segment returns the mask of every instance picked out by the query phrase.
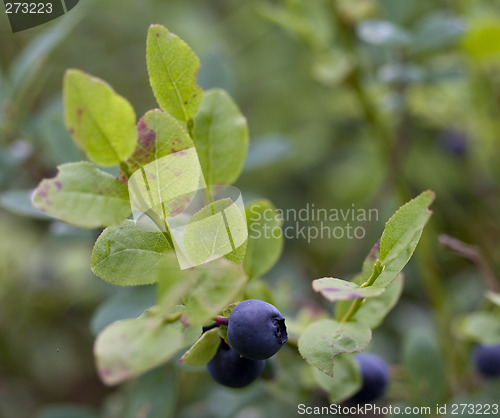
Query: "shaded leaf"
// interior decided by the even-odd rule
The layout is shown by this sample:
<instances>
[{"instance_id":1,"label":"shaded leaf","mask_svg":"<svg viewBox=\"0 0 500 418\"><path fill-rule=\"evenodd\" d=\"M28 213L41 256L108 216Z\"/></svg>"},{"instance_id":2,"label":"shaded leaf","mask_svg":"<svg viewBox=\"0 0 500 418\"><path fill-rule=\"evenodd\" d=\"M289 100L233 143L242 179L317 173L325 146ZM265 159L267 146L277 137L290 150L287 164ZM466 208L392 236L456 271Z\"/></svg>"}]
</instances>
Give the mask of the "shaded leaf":
<instances>
[{"instance_id":1,"label":"shaded leaf","mask_svg":"<svg viewBox=\"0 0 500 418\"><path fill-rule=\"evenodd\" d=\"M262 276L276 263L280 256L283 248L283 237L281 227L282 222L274 206L267 200L259 200L249 204L246 208L246 213L248 233L248 240L246 253L243 266L245 272L250 278Z\"/></svg>"},{"instance_id":2,"label":"shaded leaf","mask_svg":"<svg viewBox=\"0 0 500 418\"><path fill-rule=\"evenodd\" d=\"M47 220L52 218L34 207L32 203L32 196L35 190L10 190L0 194L0 207L13 213L38 219L42 219Z\"/></svg>"},{"instance_id":3,"label":"shaded leaf","mask_svg":"<svg viewBox=\"0 0 500 418\"><path fill-rule=\"evenodd\" d=\"M206 364L214 357L221 342L218 328L214 328L204 333L192 347L183 355L179 361L181 364L193 365L197 366Z\"/></svg>"},{"instance_id":4,"label":"shaded leaf","mask_svg":"<svg viewBox=\"0 0 500 418\"><path fill-rule=\"evenodd\" d=\"M126 99L119 95L104 81L78 70L72 69L65 72L63 88L64 92L65 118L66 125L75 142L85 151L89 159L102 166L111 166L127 160L133 152L136 146L137 137L136 120L135 112L130 104Z\"/></svg>"},{"instance_id":5,"label":"shaded leaf","mask_svg":"<svg viewBox=\"0 0 500 418\"><path fill-rule=\"evenodd\" d=\"M483 344L500 344L500 314L487 312L475 312L459 319L458 324L458 330L463 337L472 341Z\"/></svg>"},{"instance_id":6,"label":"shaded leaf","mask_svg":"<svg viewBox=\"0 0 500 418\"><path fill-rule=\"evenodd\" d=\"M443 402L446 394L446 379L445 360L439 347L435 339L429 332L418 330L410 333L406 339L403 346L403 365L415 399L419 404L424 405L434 404Z\"/></svg>"},{"instance_id":7,"label":"shaded leaf","mask_svg":"<svg viewBox=\"0 0 500 418\"><path fill-rule=\"evenodd\" d=\"M119 320L134 318L138 317L147 309L155 305L156 290L155 286L139 286L135 287L124 288L120 291L112 296L101 304L95 312L91 319L90 325L91 333L95 336L105 328L112 323Z\"/></svg>"},{"instance_id":8,"label":"shaded leaf","mask_svg":"<svg viewBox=\"0 0 500 418\"><path fill-rule=\"evenodd\" d=\"M159 232L150 232L139 230L133 221L127 219L122 224L106 228L96 241L93 249L91 261L92 272L104 280L116 285L133 285L150 284L157 281L157 266L164 254L171 248L164 234Z\"/></svg>"},{"instance_id":9,"label":"shaded leaf","mask_svg":"<svg viewBox=\"0 0 500 418\"><path fill-rule=\"evenodd\" d=\"M371 339L371 331L369 327L363 323L357 322L350 322L342 323L329 319L325 319L313 323L307 327L299 339L298 344L298 348L301 355L307 362L329 376L333 376L334 370L334 357L343 353L360 352L365 349Z\"/></svg>"},{"instance_id":10,"label":"shaded leaf","mask_svg":"<svg viewBox=\"0 0 500 418\"><path fill-rule=\"evenodd\" d=\"M116 224L121 222L129 216L131 211L127 187L115 177L100 170L89 162L66 163L58 167L59 172L56 177L43 180L36 189L32 199L34 207L47 214L77 226L91 228Z\"/></svg>"},{"instance_id":11,"label":"shaded leaf","mask_svg":"<svg viewBox=\"0 0 500 418\"><path fill-rule=\"evenodd\" d=\"M200 66L199 58L184 41L161 25L153 25L149 28L147 40L147 66L151 86L156 99L161 108L180 121L185 122L192 118L198 112L203 96L203 90L196 85L196 75Z\"/></svg>"},{"instance_id":12,"label":"shaded leaf","mask_svg":"<svg viewBox=\"0 0 500 418\"><path fill-rule=\"evenodd\" d=\"M125 414L124 418L138 418L142 417L153 418L168 418L174 416L178 392L178 380L175 372L172 368L166 367L159 367L139 377L132 385L127 388Z\"/></svg>"},{"instance_id":13,"label":"shaded leaf","mask_svg":"<svg viewBox=\"0 0 500 418\"><path fill-rule=\"evenodd\" d=\"M248 129L246 120L234 102L224 90L214 89L205 93L200 109L195 118L194 128L192 132L193 138L207 185L232 184L239 176L242 170L248 146Z\"/></svg>"},{"instance_id":14,"label":"shaded leaf","mask_svg":"<svg viewBox=\"0 0 500 418\"><path fill-rule=\"evenodd\" d=\"M328 395L328 399L333 403L339 403L347 399L355 393L361 388L361 374L358 366L352 355L347 354L335 356L334 365L334 369L333 378L320 371L316 368L313 368L313 375L316 382Z\"/></svg>"}]
</instances>

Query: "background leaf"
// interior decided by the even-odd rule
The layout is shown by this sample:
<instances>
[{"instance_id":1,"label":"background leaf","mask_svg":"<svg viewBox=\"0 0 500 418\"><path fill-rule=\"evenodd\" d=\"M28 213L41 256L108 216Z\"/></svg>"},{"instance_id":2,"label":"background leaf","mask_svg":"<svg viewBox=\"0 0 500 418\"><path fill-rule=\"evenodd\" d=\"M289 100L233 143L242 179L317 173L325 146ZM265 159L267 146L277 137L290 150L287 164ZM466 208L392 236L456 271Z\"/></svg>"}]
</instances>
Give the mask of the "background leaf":
<instances>
[{"instance_id":1,"label":"background leaf","mask_svg":"<svg viewBox=\"0 0 500 418\"><path fill-rule=\"evenodd\" d=\"M347 399L355 393L361 388L361 374L358 366L352 354L343 354L335 357L334 364L334 372L332 378L314 367L313 372L314 378L318 385L327 393L329 401L333 403L339 403Z\"/></svg>"},{"instance_id":2,"label":"background leaf","mask_svg":"<svg viewBox=\"0 0 500 418\"><path fill-rule=\"evenodd\" d=\"M329 319L325 319L313 323L307 327L299 339L298 344L298 348L301 355L307 362L329 376L334 376L334 357L340 354L345 353L360 352L365 349L371 339L371 330L364 323L356 322L348 322L342 323Z\"/></svg>"},{"instance_id":3,"label":"background leaf","mask_svg":"<svg viewBox=\"0 0 500 418\"><path fill-rule=\"evenodd\" d=\"M160 25L153 25L149 28L147 40L147 64L150 82L154 95L160 107L178 120L185 122L192 118L198 112L203 96L203 90L196 85L196 75L200 66L199 59L189 46L176 35L170 32L164 27Z\"/></svg>"},{"instance_id":4,"label":"background leaf","mask_svg":"<svg viewBox=\"0 0 500 418\"><path fill-rule=\"evenodd\" d=\"M424 406L433 405L437 403L443 403L445 398L446 380L445 360L434 338L429 332L421 330L417 330L410 333L405 340L403 348L403 361L402 361L406 376L412 388L414 401L418 404Z\"/></svg>"},{"instance_id":5,"label":"background leaf","mask_svg":"<svg viewBox=\"0 0 500 418\"><path fill-rule=\"evenodd\" d=\"M483 344L500 344L500 314L496 313L482 312L474 312L458 320L458 330L462 336L469 340Z\"/></svg>"},{"instance_id":6,"label":"background leaf","mask_svg":"<svg viewBox=\"0 0 500 418\"><path fill-rule=\"evenodd\" d=\"M33 196L33 205L42 212L77 226L91 228L116 224L130 216L131 211L127 187L116 178L96 168L93 164L86 162L64 164L58 167L59 172L56 177L43 180L38 186Z\"/></svg>"},{"instance_id":7,"label":"background leaf","mask_svg":"<svg viewBox=\"0 0 500 418\"><path fill-rule=\"evenodd\" d=\"M64 79L64 87L65 123L75 141L86 153L89 159L102 166L111 166L127 160L134 151L137 141L136 116L133 108L127 100L113 91L111 87L103 81L79 70L67 70Z\"/></svg>"},{"instance_id":8,"label":"background leaf","mask_svg":"<svg viewBox=\"0 0 500 418\"><path fill-rule=\"evenodd\" d=\"M171 247L163 233L142 231L138 229L133 221L127 219L122 224L106 228L96 241L93 249L91 263L92 271L102 279L116 285L135 285L150 284L157 281L157 267L162 257Z\"/></svg>"},{"instance_id":9,"label":"background leaf","mask_svg":"<svg viewBox=\"0 0 500 418\"><path fill-rule=\"evenodd\" d=\"M160 367L143 374L127 388L126 397L126 405L124 418L139 418L146 413L147 418L167 418L172 417L175 411L178 392L178 380L175 371L170 367Z\"/></svg>"},{"instance_id":10,"label":"background leaf","mask_svg":"<svg viewBox=\"0 0 500 418\"><path fill-rule=\"evenodd\" d=\"M35 190L10 190L0 194L0 207L17 214L34 218L46 220L51 219L51 217L45 214L34 207L32 203L32 196Z\"/></svg>"},{"instance_id":11,"label":"background leaf","mask_svg":"<svg viewBox=\"0 0 500 418\"><path fill-rule=\"evenodd\" d=\"M246 213L248 233L248 237L247 248L243 266L245 272L250 278L262 276L276 263L280 256L283 248L283 237L281 227L282 221L280 220L275 208L269 200L259 200L249 204L246 208Z\"/></svg>"},{"instance_id":12,"label":"background leaf","mask_svg":"<svg viewBox=\"0 0 500 418\"><path fill-rule=\"evenodd\" d=\"M242 170L248 146L248 129L246 120L232 99L224 90L214 89L205 93L200 109L195 118L194 128L192 132L193 138L207 185L232 184L238 177Z\"/></svg>"},{"instance_id":13,"label":"background leaf","mask_svg":"<svg viewBox=\"0 0 500 418\"><path fill-rule=\"evenodd\" d=\"M91 331L94 336L98 335L102 330L115 321L132 318L137 318L147 309L155 305L156 290L155 286L138 286L136 287L130 287L121 289L99 306L92 317L90 324Z\"/></svg>"}]
</instances>

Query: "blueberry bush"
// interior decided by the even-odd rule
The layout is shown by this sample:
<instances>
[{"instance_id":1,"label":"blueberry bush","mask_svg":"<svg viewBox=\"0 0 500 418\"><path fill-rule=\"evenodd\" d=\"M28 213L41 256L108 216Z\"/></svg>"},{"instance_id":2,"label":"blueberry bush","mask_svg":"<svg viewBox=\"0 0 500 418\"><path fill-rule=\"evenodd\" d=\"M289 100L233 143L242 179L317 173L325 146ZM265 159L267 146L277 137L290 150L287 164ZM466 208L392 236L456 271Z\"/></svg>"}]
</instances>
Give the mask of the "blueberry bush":
<instances>
[{"instance_id":1,"label":"blueberry bush","mask_svg":"<svg viewBox=\"0 0 500 418\"><path fill-rule=\"evenodd\" d=\"M0 415L43 418L182 417L284 417L302 415L299 405L323 413L332 405L352 406L374 403L381 406L427 407L465 405L498 407L500 322L498 179L498 62L500 38L500 9L480 0L477 4L386 0L253 1L238 5L222 0L210 6L195 2L206 14L197 14L183 2L153 2L148 11L127 0L123 9L138 18L127 28L112 25L113 5L96 6L103 16L87 24L92 0L54 24L54 31L39 34L17 57L9 47L2 52L11 66L0 77L1 126L0 221L4 229L0 295L4 320L0 320L0 371L9 384L0 388ZM66 46L67 39L92 39L95 46L102 36L108 49L89 52L90 59ZM341 226L342 236L318 236L320 210L330 210L327 223ZM58 62L54 74L44 73L44 62ZM367 217L361 208L375 211L375 218Z\"/></svg>"}]
</instances>

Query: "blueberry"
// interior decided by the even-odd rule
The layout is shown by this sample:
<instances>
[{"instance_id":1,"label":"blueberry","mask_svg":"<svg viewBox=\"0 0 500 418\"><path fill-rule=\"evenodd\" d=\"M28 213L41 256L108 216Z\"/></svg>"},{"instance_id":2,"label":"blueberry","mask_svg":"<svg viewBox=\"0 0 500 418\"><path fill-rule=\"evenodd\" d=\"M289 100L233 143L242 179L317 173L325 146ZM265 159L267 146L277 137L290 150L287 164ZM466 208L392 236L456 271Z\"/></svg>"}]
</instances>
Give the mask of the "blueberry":
<instances>
[{"instance_id":1,"label":"blueberry","mask_svg":"<svg viewBox=\"0 0 500 418\"><path fill-rule=\"evenodd\" d=\"M249 299L239 303L233 308L228 321L227 337L231 347L243 356L250 359L257 360L263 360L269 358L277 352L288 339L284 318L274 306L266 302L255 299Z\"/></svg>"},{"instance_id":2,"label":"blueberry","mask_svg":"<svg viewBox=\"0 0 500 418\"><path fill-rule=\"evenodd\" d=\"M352 401L358 403L366 403L371 402L383 396L388 385L390 375L388 366L384 360L375 354L369 353L361 353L354 356L360 367L362 382L362 388L353 396Z\"/></svg>"},{"instance_id":3,"label":"blueberry","mask_svg":"<svg viewBox=\"0 0 500 418\"><path fill-rule=\"evenodd\" d=\"M493 377L500 377L500 344L495 345L481 345L477 346L474 352L474 359L476 368L481 375L488 378Z\"/></svg>"},{"instance_id":4,"label":"blueberry","mask_svg":"<svg viewBox=\"0 0 500 418\"><path fill-rule=\"evenodd\" d=\"M233 388L240 388L248 385L254 381L262 373L265 364L265 360L253 360L242 357L234 350L229 347L226 343L222 341L218 348L217 353L207 365L208 372L215 381L223 385Z\"/></svg>"},{"instance_id":5,"label":"blueberry","mask_svg":"<svg viewBox=\"0 0 500 418\"><path fill-rule=\"evenodd\" d=\"M463 132L454 130L448 130L440 133L439 140L440 144L444 151L451 155L459 156L463 156L467 153L468 143L467 137Z\"/></svg>"}]
</instances>

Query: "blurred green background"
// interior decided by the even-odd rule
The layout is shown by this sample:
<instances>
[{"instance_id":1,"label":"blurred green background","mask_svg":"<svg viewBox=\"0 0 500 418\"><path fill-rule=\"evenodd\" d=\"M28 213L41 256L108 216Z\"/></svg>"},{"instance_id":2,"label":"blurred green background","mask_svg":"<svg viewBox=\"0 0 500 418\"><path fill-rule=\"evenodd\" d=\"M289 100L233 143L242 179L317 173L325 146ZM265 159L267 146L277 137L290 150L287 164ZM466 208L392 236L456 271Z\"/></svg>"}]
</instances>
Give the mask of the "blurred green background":
<instances>
[{"instance_id":1,"label":"blurred green background","mask_svg":"<svg viewBox=\"0 0 500 418\"><path fill-rule=\"evenodd\" d=\"M268 417L295 416L300 401L323 405L328 399L315 385L291 347L278 358L282 378L274 383L260 383L241 391L225 390L211 382L205 371L160 369L122 388L106 388L99 382L93 366L92 341L106 315L138 315L154 297L149 289L120 289L104 283L90 272L90 252L100 231L79 229L44 217L30 206L30 193L42 178L55 175L55 165L85 158L64 128L61 97L62 77L67 68L78 68L104 79L132 103L138 116L157 106L148 81L145 57L146 30L152 22L162 24L188 42L203 63L197 81L202 88L222 87L230 93L249 121L251 143L244 172L237 184L247 202L258 197L268 197L279 209L314 207L330 209L378 209L378 219L350 223L364 228L364 239L287 239L280 263L266 276L276 305L292 319L305 307L332 308L311 291L310 280L326 276L348 278L359 270L363 259L382 231L384 222L398 206L428 187L437 193L433 217L407 270L403 298L375 335L369 350L379 353L393 366L393 381L384 403L428 404L463 399L498 401L499 383L481 381L470 364L470 345L455 328L455 318L472 311L491 308L482 296L487 284L477 266L439 246L438 235L445 233L477 246L494 273L500 269L500 4L486 0L232 0L190 1L84 0L66 16L37 28L12 34L5 14L0 12L0 416L49 418L108 417ZM415 364L412 354L421 343L434 375L431 389L416 388L400 364ZM151 396L158 415L138 409L142 398ZM103 311L102 304L112 296L115 304ZM66 410L53 404L80 404Z\"/></svg>"}]
</instances>

